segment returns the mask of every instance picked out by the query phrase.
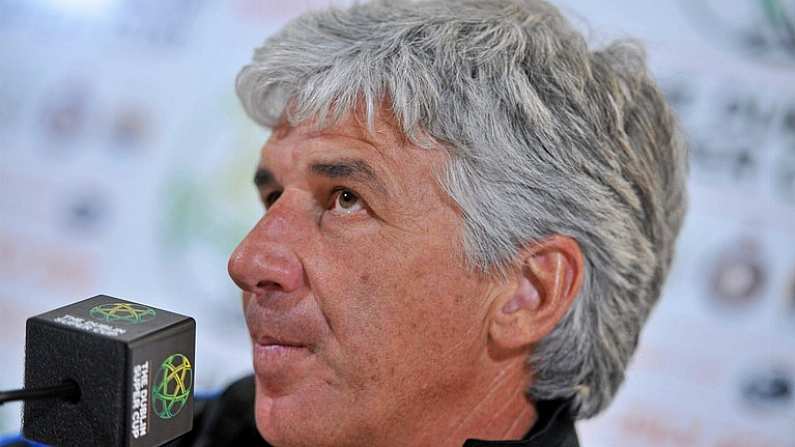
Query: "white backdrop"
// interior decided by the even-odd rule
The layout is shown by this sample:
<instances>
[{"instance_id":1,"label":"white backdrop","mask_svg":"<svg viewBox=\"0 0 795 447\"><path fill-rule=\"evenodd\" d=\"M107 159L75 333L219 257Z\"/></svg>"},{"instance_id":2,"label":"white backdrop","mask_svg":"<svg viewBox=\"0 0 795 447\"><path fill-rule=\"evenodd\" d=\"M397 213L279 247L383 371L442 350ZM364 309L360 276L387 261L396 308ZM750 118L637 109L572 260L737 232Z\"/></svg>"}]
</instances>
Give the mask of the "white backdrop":
<instances>
[{"instance_id":1,"label":"white backdrop","mask_svg":"<svg viewBox=\"0 0 795 447\"><path fill-rule=\"evenodd\" d=\"M251 181L258 148L267 136L243 116L233 92L233 77L256 45L288 19L306 9L327 4L324 0L159 1L155 0L0 0L0 335L0 390L22 385L25 318L101 292L196 316L198 326L196 387L201 392L211 392L250 370L249 347L239 307L239 295L226 273L226 257L261 213ZM654 72L679 112L691 143L691 207L668 286L645 331L625 384L608 412L578 426L584 446L795 447L795 1L719 0L639 1L566 0L559 3L596 44L631 35L645 41ZM0 406L0 434L19 430L19 405Z\"/></svg>"}]
</instances>

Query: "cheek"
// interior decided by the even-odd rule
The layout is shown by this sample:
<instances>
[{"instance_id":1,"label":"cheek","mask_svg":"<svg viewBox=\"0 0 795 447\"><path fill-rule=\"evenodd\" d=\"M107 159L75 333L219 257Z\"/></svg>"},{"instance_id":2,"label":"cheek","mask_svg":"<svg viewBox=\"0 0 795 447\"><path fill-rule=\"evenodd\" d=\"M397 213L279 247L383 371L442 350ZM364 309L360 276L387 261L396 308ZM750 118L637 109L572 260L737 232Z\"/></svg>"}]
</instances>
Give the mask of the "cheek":
<instances>
[{"instance_id":1,"label":"cheek","mask_svg":"<svg viewBox=\"0 0 795 447\"><path fill-rule=\"evenodd\" d=\"M443 234L427 234L397 236L378 234L343 241L331 240L324 248L317 284L313 285L340 351L343 369L363 388L369 383L401 380L437 369L434 363L450 354L451 349L460 349L465 337L472 337L471 329L476 325L477 309L473 309L471 296L476 287L451 254L450 243Z\"/></svg>"}]
</instances>

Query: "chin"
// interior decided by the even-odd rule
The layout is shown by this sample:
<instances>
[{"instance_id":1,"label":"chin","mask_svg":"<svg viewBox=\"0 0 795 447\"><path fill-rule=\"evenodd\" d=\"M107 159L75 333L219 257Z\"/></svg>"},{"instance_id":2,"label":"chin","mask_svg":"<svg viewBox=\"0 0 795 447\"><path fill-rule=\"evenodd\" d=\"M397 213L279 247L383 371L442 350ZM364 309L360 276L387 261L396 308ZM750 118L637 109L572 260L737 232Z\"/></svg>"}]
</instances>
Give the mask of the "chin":
<instances>
[{"instance_id":1,"label":"chin","mask_svg":"<svg viewBox=\"0 0 795 447\"><path fill-rule=\"evenodd\" d=\"M311 430L307 430L308 417L301 419L299 415L301 407L307 408L308 406L302 404L300 397L297 393L275 395L269 395L258 377L255 404L255 415L257 428L261 436L272 445L279 447L285 447L311 445L311 441L314 436Z\"/></svg>"},{"instance_id":2,"label":"chin","mask_svg":"<svg viewBox=\"0 0 795 447\"><path fill-rule=\"evenodd\" d=\"M261 436L272 445L276 447L311 447L356 445L357 443L345 442L341 434L346 432L339 417L342 413L327 399L322 399L329 390L315 389L309 387L294 389L287 394L270 395L266 388L262 386L261 379L257 378L257 387L255 405L256 426Z\"/></svg>"}]
</instances>

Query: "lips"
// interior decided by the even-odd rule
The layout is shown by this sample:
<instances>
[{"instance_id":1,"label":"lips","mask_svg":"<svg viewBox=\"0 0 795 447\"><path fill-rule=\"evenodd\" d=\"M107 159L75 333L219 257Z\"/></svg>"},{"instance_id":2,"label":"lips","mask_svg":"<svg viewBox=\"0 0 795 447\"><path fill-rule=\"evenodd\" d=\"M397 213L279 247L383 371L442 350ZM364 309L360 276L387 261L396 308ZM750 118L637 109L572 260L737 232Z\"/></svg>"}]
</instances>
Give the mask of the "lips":
<instances>
[{"instance_id":1,"label":"lips","mask_svg":"<svg viewBox=\"0 0 795 447\"><path fill-rule=\"evenodd\" d=\"M253 344L253 367L262 384L272 393L281 393L304 376L315 353L323 330L322 317L313 305L313 300L307 299L298 301L291 307L277 309L266 299L252 297L247 300L244 312Z\"/></svg>"},{"instance_id":2,"label":"lips","mask_svg":"<svg viewBox=\"0 0 795 447\"><path fill-rule=\"evenodd\" d=\"M265 378L268 383L275 385L283 386L286 379L293 379L300 372L301 364L312 355L311 351L305 347L300 346L282 345L278 344L264 345L255 342L253 349L253 357L254 369L258 376Z\"/></svg>"},{"instance_id":3,"label":"lips","mask_svg":"<svg viewBox=\"0 0 795 447\"><path fill-rule=\"evenodd\" d=\"M304 379L308 374L310 363L314 355L307 346L279 340L271 337L262 337L253 343L253 367L259 383L263 387L266 394L274 396L288 394L294 385Z\"/></svg>"},{"instance_id":4,"label":"lips","mask_svg":"<svg viewBox=\"0 0 795 447\"><path fill-rule=\"evenodd\" d=\"M254 354L255 368L271 370L276 368L285 366L284 364L292 360L296 360L312 353L307 345L294 341L288 341L268 336L263 336L255 340L253 348Z\"/></svg>"},{"instance_id":5,"label":"lips","mask_svg":"<svg viewBox=\"0 0 795 447\"><path fill-rule=\"evenodd\" d=\"M258 336L252 334L254 340L256 345L264 347L276 347L281 346L287 348L308 348L308 345L304 342L288 340L277 336L273 336L265 334Z\"/></svg>"}]
</instances>

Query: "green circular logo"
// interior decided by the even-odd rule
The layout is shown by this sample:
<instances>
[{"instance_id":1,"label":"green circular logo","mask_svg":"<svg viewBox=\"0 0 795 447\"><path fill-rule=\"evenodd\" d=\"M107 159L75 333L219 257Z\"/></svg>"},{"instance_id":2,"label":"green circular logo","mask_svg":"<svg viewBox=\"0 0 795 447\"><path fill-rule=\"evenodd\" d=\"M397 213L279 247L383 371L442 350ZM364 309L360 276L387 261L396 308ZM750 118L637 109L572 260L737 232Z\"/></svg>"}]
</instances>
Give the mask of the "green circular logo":
<instances>
[{"instance_id":1,"label":"green circular logo","mask_svg":"<svg viewBox=\"0 0 795 447\"><path fill-rule=\"evenodd\" d=\"M153 410L161 419L170 419L176 416L185 406L191 394L193 375L190 360L184 354L174 354L163 360L152 387L152 402Z\"/></svg>"},{"instance_id":2,"label":"green circular logo","mask_svg":"<svg viewBox=\"0 0 795 447\"><path fill-rule=\"evenodd\" d=\"M89 312L92 317L98 320L109 322L141 323L152 320L156 314L155 310L145 306L128 303L108 303L93 307Z\"/></svg>"}]
</instances>

